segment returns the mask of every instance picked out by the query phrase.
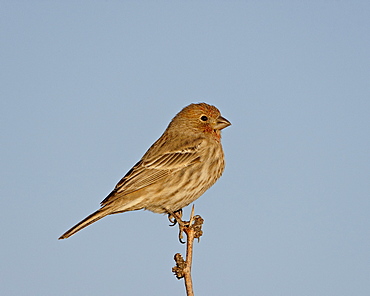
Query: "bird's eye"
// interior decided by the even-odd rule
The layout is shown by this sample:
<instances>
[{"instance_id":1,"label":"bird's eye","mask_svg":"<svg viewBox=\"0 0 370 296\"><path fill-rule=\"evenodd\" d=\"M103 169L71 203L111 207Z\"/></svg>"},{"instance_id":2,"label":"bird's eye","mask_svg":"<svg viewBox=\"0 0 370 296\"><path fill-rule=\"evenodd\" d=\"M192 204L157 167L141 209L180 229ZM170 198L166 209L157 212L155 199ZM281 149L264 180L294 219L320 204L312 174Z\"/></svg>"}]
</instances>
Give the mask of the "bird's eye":
<instances>
[{"instance_id":1,"label":"bird's eye","mask_svg":"<svg viewBox=\"0 0 370 296\"><path fill-rule=\"evenodd\" d=\"M204 115L200 118L202 121L207 121L208 119L208 117Z\"/></svg>"}]
</instances>

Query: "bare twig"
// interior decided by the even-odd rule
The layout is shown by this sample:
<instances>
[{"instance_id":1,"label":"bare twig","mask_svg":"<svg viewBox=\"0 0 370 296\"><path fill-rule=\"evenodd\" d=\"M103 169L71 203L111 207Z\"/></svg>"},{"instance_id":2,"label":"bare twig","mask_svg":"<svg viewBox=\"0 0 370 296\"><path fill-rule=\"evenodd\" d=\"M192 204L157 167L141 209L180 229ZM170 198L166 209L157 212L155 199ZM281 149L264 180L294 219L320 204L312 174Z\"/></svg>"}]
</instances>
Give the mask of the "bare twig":
<instances>
[{"instance_id":1,"label":"bare twig","mask_svg":"<svg viewBox=\"0 0 370 296\"><path fill-rule=\"evenodd\" d=\"M203 233L201 229L202 225L204 221L199 215L194 216L194 207L193 205L190 220L191 221L179 221L180 233L181 237L182 231L185 232L187 238L186 255L186 259L185 261L180 253L175 254L174 261L175 259L176 265L172 270L178 279L184 278L187 296L194 296L192 280L191 273L192 262L193 252L193 243L195 238L198 238L198 242L200 237Z\"/></svg>"}]
</instances>

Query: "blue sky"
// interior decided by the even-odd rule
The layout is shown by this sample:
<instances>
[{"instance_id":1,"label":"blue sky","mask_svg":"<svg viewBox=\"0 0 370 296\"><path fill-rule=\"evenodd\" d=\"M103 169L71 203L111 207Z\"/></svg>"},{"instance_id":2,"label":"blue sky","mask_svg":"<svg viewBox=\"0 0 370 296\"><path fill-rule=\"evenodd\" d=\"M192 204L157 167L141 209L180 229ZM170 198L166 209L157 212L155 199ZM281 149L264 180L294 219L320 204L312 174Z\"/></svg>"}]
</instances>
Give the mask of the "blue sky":
<instances>
[{"instance_id":1,"label":"blue sky","mask_svg":"<svg viewBox=\"0 0 370 296\"><path fill-rule=\"evenodd\" d=\"M337 295L369 295L370 255L370 118L370 3L365 1L25 1L2 1L0 7L1 143L1 246L0 295L185 295L183 284L172 275L173 255L185 249L177 240L177 229L169 228L166 216L140 211L106 217L65 241L56 240L64 231L95 210L119 180L161 134L176 113L191 102L206 102L214 105L234 124L223 131L223 142L227 165L223 177L195 203L195 211L205 219L204 235L194 251L193 274L195 295Z\"/></svg>"}]
</instances>

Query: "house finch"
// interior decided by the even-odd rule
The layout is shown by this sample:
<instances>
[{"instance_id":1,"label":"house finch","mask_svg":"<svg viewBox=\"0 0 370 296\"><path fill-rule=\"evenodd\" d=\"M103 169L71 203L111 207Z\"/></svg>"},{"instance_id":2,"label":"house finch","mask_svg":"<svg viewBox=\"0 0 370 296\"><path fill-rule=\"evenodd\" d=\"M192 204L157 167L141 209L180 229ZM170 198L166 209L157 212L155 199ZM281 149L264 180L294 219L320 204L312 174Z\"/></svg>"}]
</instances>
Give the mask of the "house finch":
<instances>
[{"instance_id":1,"label":"house finch","mask_svg":"<svg viewBox=\"0 0 370 296\"><path fill-rule=\"evenodd\" d=\"M224 156L221 144L221 130L231 124L228 120L222 117L216 107L203 103L189 105L182 109L172 120L163 134L149 149L140 160L119 182L114 189L101 203L101 208L87 217L63 234L59 239L65 239L89 225L108 215L143 209L158 213L165 213L171 215L194 201L216 182L224 170Z\"/></svg>"}]
</instances>

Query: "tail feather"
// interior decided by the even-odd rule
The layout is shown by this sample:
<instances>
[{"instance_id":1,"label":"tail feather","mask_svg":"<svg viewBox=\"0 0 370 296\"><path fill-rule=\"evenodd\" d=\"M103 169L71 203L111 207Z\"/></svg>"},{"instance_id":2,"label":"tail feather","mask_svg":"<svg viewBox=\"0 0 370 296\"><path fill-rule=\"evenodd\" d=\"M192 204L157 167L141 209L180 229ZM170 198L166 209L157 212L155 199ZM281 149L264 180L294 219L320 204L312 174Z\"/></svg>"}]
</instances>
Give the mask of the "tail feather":
<instances>
[{"instance_id":1,"label":"tail feather","mask_svg":"<svg viewBox=\"0 0 370 296\"><path fill-rule=\"evenodd\" d=\"M106 209L102 208L101 208L87 217L71 228L67 231L61 236L57 239L65 239L71 236L77 232L108 215L109 213Z\"/></svg>"}]
</instances>

